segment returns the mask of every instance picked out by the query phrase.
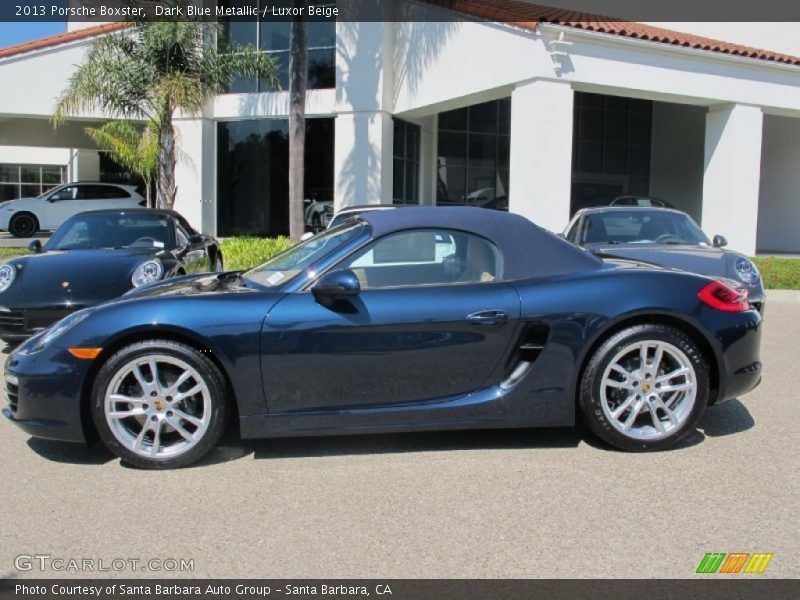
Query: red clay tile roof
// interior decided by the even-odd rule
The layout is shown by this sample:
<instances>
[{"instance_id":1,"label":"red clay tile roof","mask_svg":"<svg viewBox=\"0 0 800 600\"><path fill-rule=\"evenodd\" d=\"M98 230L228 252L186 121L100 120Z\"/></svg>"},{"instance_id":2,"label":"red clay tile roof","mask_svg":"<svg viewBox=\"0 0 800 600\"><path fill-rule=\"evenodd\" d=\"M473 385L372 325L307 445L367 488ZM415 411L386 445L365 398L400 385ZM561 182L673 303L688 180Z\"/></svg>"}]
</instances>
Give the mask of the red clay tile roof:
<instances>
[{"instance_id":1,"label":"red clay tile roof","mask_svg":"<svg viewBox=\"0 0 800 600\"><path fill-rule=\"evenodd\" d=\"M560 9L513 0L423 0L424 2L492 21L504 22L530 29L536 29L540 23L547 23L602 33L690 48L793 65L800 65L800 57L788 55L679 32L635 22L625 21L592 14Z\"/></svg>"},{"instance_id":2,"label":"red clay tile roof","mask_svg":"<svg viewBox=\"0 0 800 600\"><path fill-rule=\"evenodd\" d=\"M634 22L613 19L598 15L554 8L513 0L422 0L427 3L488 20L508 23L534 30L542 23L547 23L613 35L738 56L800 66L800 57L793 56L679 32ZM7 57L119 30L127 26L123 21L68 32L0 49L0 58Z\"/></svg>"},{"instance_id":3,"label":"red clay tile roof","mask_svg":"<svg viewBox=\"0 0 800 600\"><path fill-rule=\"evenodd\" d=\"M104 33L108 33L122 29L129 25L123 22L116 22L72 31L46 37L0 49L0 58L8 57L36 50L93 37Z\"/></svg>"}]
</instances>

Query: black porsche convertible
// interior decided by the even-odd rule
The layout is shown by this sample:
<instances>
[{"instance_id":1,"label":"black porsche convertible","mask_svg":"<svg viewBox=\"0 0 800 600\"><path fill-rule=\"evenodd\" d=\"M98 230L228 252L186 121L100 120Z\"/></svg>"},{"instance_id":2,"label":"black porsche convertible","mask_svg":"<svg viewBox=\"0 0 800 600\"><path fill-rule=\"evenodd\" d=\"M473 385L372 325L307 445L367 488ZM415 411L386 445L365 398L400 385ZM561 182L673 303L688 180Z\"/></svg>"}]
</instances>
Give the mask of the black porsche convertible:
<instances>
[{"instance_id":1,"label":"black porsche convertible","mask_svg":"<svg viewBox=\"0 0 800 600\"><path fill-rule=\"evenodd\" d=\"M0 266L0 339L7 342L17 341L39 332L71 312L115 298L136 287L175 276L205 271L223 271L223 257L215 238L197 233L183 217L175 211L155 209L94 210L76 215L61 225L44 247L36 240L29 247L33 254L15 258Z\"/></svg>"}]
</instances>

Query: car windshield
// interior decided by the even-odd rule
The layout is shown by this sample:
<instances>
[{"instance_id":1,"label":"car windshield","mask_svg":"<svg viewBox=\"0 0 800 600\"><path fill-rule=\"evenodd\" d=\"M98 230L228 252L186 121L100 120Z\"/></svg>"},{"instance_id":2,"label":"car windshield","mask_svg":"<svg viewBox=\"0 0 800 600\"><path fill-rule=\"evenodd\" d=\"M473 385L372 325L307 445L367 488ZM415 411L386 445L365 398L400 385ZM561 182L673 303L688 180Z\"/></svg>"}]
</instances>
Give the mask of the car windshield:
<instances>
[{"instance_id":1,"label":"car windshield","mask_svg":"<svg viewBox=\"0 0 800 600\"><path fill-rule=\"evenodd\" d=\"M359 220L327 230L321 234L317 235L243 274L243 278L265 287L274 287L288 283L307 268L325 256L343 247L359 236L367 232L369 228L367 224Z\"/></svg>"},{"instance_id":2,"label":"car windshield","mask_svg":"<svg viewBox=\"0 0 800 600\"><path fill-rule=\"evenodd\" d=\"M174 246L169 217L161 214L114 213L84 214L71 218L58 228L46 246L46 250L68 250L139 247L144 248L170 248Z\"/></svg>"},{"instance_id":3,"label":"car windshield","mask_svg":"<svg viewBox=\"0 0 800 600\"><path fill-rule=\"evenodd\" d=\"M709 240L689 216L683 213L663 210L639 209L589 212L585 217L580 240L580 245L603 244L671 244L710 245Z\"/></svg>"}]
</instances>

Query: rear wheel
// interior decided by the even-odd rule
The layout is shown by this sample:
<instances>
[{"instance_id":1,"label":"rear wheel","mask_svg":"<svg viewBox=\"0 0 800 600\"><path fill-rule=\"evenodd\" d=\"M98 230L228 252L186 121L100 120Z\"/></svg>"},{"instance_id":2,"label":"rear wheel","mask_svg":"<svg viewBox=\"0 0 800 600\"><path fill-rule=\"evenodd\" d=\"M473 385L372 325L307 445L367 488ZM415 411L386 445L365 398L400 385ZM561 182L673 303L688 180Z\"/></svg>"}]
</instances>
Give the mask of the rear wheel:
<instances>
[{"instance_id":1,"label":"rear wheel","mask_svg":"<svg viewBox=\"0 0 800 600\"><path fill-rule=\"evenodd\" d=\"M630 451L647 451L664 449L672 446L693 429L701 417L708 401L709 371L706 361L696 344L684 333L674 327L652 324L631 326L615 334L600 346L589 361L581 382L579 405L590 427L598 436L615 447Z\"/></svg>"},{"instance_id":2,"label":"rear wheel","mask_svg":"<svg viewBox=\"0 0 800 600\"><path fill-rule=\"evenodd\" d=\"M218 440L224 429L226 417L225 389L223 377L212 361L193 348L176 342L154 340L131 344L113 355L97 374L92 397L92 415L100 437L109 449L129 464L142 468L159 469L183 467L195 462L208 452Z\"/></svg>"},{"instance_id":3,"label":"rear wheel","mask_svg":"<svg viewBox=\"0 0 800 600\"><path fill-rule=\"evenodd\" d=\"M31 237L39 230L39 223L35 216L29 213L21 213L13 215L9 223L9 231L14 237L25 238Z\"/></svg>"}]
</instances>

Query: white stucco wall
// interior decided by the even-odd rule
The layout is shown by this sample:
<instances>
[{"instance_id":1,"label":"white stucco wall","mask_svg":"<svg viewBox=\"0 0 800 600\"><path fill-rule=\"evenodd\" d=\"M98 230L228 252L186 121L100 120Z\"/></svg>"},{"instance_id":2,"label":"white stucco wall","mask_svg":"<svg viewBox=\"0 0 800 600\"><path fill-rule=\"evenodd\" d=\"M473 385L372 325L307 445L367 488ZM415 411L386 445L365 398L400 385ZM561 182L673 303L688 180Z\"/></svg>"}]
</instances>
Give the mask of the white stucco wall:
<instances>
[{"instance_id":1,"label":"white stucco wall","mask_svg":"<svg viewBox=\"0 0 800 600\"><path fill-rule=\"evenodd\" d=\"M51 117L54 111L56 99L65 87L75 65L81 64L89 41L84 41L66 44L16 56L0 59L0 82L3 92L0 96L0 115Z\"/></svg>"},{"instance_id":2,"label":"white stucco wall","mask_svg":"<svg viewBox=\"0 0 800 600\"><path fill-rule=\"evenodd\" d=\"M737 104L715 107L706 114L704 163L702 228L710 235L721 234L726 236L732 249L750 255L756 253L756 228L758 212L763 126L763 112L757 107Z\"/></svg>"},{"instance_id":3,"label":"white stucco wall","mask_svg":"<svg viewBox=\"0 0 800 600\"><path fill-rule=\"evenodd\" d=\"M758 230L757 245L759 252L800 252L800 120L777 117L767 115L764 120L759 208L758 213Z\"/></svg>"},{"instance_id":4,"label":"white stucco wall","mask_svg":"<svg viewBox=\"0 0 800 600\"><path fill-rule=\"evenodd\" d=\"M63 148L44 148L17 146L0 146L0 163L5 164L19 164L52 165L67 166L71 160L71 150Z\"/></svg>"}]
</instances>

